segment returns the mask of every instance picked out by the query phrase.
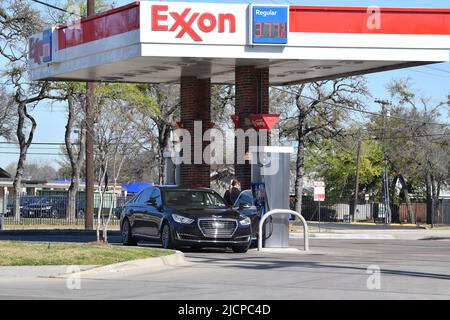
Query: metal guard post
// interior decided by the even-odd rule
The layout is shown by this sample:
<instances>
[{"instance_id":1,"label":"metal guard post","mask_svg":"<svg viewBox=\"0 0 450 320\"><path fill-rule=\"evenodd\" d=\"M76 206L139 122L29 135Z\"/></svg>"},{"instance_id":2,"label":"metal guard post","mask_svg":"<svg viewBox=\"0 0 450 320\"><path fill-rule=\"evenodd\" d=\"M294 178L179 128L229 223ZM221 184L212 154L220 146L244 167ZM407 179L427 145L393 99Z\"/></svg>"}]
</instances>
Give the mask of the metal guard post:
<instances>
[{"instance_id":1,"label":"metal guard post","mask_svg":"<svg viewBox=\"0 0 450 320\"><path fill-rule=\"evenodd\" d=\"M263 239L262 238L263 232L262 232L264 224L267 218L275 214L291 214L296 216L299 218L303 225L304 233L304 251L308 251L309 249L309 243L308 228L307 223L303 216L299 213L291 210L283 209L275 209L270 211L263 215L261 220L260 221L259 226L258 247L258 251L262 251L262 243Z\"/></svg>"}]
</instances>

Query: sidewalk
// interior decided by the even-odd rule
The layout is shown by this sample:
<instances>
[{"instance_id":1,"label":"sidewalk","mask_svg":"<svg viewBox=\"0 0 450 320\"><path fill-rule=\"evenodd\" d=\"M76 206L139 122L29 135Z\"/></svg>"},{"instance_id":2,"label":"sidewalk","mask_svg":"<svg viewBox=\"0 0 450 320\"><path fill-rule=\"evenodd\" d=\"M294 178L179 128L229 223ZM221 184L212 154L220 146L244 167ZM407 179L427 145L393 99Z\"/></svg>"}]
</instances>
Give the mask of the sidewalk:
<instances>
[{"instance_id":1,"label":"sidewalk","mask_svg":"<svg viewBox=\"0 0 450 320\"><path fill-rule=\"evenodd\" d=\"M320 223L320 233L318 222L308 222L309 234L310 238L331 239L391 239L414 240L446 240L446 239L450 240L450 230L428 229L414 225L380 225L365 223ZM303 238L303 228L299 222L295 222L291 227L290 238Z\"/></svg>"}]
</instances>

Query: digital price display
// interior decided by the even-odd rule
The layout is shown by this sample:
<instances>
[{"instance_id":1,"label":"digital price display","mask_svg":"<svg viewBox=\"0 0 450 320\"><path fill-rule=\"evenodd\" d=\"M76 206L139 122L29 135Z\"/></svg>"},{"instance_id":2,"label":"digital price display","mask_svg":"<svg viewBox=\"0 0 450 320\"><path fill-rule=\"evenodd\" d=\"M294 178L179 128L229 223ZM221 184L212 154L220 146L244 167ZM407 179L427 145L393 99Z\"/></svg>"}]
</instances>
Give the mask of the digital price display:
<instances>
[{"instance_id":1,"label":"digital price display","mask_svg":"<svg viewBox=\"0 0 450 320\"><path fill-rule=\"evenodd\" d=\"M263 6L257 5L251 7L251 13L252 17L251 22L251 34L252 44L287 44L288 36L288 6Z\"/></svg>"}]
</instances>

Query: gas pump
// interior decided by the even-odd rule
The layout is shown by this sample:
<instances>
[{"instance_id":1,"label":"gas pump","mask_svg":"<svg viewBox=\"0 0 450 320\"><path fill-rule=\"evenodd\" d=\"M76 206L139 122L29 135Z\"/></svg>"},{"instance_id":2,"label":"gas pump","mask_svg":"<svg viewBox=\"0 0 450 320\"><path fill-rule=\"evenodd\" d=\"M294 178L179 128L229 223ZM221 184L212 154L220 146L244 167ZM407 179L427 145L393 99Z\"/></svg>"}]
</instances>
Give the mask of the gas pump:
<instances>
[{"instance_id":1,"label":"gas pump","mask_svg":"<svg viewBox=\"0 0 450 320\"><path fill-rule=\"evenodd\" d=\"M293 152L293 147L265 146L259 147L251 147L250 151L252 155L251 186L255 204L261 217L267 212L276 209L289 209L290 162L290 156ZM269 248L281 248L289 246L289 214L280 214L270 217L267 221L263 233L263 246Z\"/></svg>"},{"instance_id":2,"label":"gas pump","mask_svg":"<svg viewBox=\"0 0 450 320\"><path fill-rule=\"evenodd\" d=\"M270 209L267 209L265 183L260 178L259 182L252 182L258 179L252 179L251 188L254 203L252 204L256 207L259 219L260 220L263 215ZM269 237L271 234L272 221L272 217L269 217L268 222L268 228L264 229L263 235L258 235L263 237L263 243L265 243L265 239ZM253 173L252 176L253 178Z\"/></svg>"}]
</instances>

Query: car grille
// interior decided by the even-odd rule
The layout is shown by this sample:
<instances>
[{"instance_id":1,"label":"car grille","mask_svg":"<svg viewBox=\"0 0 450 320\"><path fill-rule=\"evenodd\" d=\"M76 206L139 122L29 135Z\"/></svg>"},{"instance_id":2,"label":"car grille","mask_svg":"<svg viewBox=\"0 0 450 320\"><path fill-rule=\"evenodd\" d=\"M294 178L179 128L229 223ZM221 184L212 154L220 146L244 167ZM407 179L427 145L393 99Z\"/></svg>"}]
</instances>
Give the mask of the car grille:
<instances>
[{"instance_id":1,"label":"car grille","mask_svg":"<svg viewBox=\"0 0 450 320\"><path fill-rule=\"evenodd\" d=\"M235 220L207 219L199 220L199 227L205 237L218 238L228 237L232 237L232 236L237 228L237 221Z\"/></svg>"}]
</instances>

